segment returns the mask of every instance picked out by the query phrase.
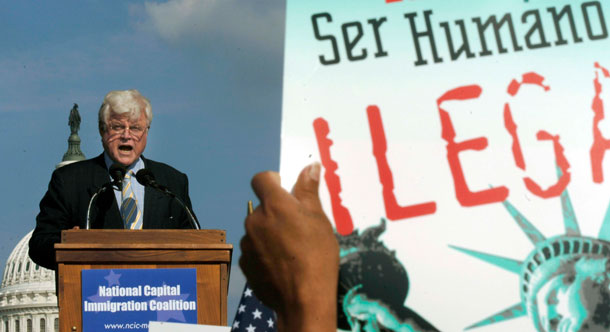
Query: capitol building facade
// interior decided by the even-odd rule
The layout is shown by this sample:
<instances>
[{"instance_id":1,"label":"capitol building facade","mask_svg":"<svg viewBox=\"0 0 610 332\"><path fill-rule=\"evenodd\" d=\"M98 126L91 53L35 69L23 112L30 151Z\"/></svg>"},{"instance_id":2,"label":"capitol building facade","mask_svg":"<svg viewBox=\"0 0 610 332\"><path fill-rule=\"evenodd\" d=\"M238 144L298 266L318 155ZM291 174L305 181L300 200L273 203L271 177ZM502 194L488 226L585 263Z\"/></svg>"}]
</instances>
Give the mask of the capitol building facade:
<instances>
[{"instance_id":1,"label":"capitol building facade","mask_svg":"<svg viewBox=\"0 0 610 332\"><path fill-rule=\"evenodd\" d=\"M35 264L29 257L29 241L33 232L30 232L21 239L10 255L5 266L2 282L0 286L0 332L59 332L59 325L58 304L56 292L55 272ZM86 159L80 148L81 141L78 132L80 125L80 116L78 112L78 105L74 103L74 107L70 110L69 123L71 133L68 139L68 149L60 163L55 166L58 168L70 163Z\"/></svg>"},{"instance_id":2,"label":"capitol building facade","mask_svg":"<svg viewBox=\"0 0 610 332\"><path fill-rule=\"evenodd\" d=\"M57 300L55 289L55 272L39 266L28 257L28 243L32 233L30 232L19 242L10 255L6 263L0 290L0 332L59 332L59 326Z\"/></svg>"}]
</instances>

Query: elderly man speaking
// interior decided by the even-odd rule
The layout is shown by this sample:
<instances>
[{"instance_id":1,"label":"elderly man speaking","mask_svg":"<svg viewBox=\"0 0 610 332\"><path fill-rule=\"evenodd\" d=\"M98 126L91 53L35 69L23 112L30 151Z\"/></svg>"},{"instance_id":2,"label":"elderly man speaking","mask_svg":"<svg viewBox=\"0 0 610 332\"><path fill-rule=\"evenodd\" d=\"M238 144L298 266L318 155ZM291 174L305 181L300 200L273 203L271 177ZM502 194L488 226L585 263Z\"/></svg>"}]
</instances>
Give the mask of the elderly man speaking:
<instances>
[{"instance_id":1,"label":"elderly man speaking","mask_svg":"<svg viewBox=\"0 0 610 332\"><path fill-rule=\"evenodd\" d=\"M61 167L53 172L48 189L40 203L40 212L36 219L36 227L29 243L29 255L34 262L49 269L56 269L54 244L60 242L60 231L73 228L85 228L89 219L91 228L118 229L169 229L192 228L188 213L179 202L180 199L192 211L188 190L188 180L186 175L167 165L144 158L142 154L145 149L152 118L151 103L136 90L110 91L105 97L99 112L99 132L101 136L104 152L95 158L78 162ZM149 177L153 176L156 183L173 193L178 200L152 188L142 186L136 179L135 173L145 168ZM108 184L113 181L109 172L118 168L120 174L125 173L120 191L115 185L113 190L101 190L104 186L111 188ZM97 193L95 200L90 199Z\"/></svg>"}]
</instances>

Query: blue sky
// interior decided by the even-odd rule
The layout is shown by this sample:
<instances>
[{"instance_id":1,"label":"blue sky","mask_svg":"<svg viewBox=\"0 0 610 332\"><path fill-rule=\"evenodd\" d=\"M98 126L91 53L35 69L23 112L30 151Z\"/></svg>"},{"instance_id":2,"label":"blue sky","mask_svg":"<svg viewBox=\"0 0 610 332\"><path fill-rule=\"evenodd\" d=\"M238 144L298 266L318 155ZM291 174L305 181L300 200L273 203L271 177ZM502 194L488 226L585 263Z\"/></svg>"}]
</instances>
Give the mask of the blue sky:
<instances>
[{"instance_id":1,"label":"blue sky","mask_svg":"<svg viewBox=\"0 0 610 332\"><path fill-rule=\"evenodd\" d=\"M247 199L254 199L248 182L254 173L267 169L278 170L279 161L284 23L284 2L269 0L252 2L232 0L171 0L166 2L148 1L0 1L0 109L2 170L4 181L1 193L2 211L0 226L0 259L4 261L21 238L34 227L39 202L46 189L51 173L66 151L69 132L67 118L73 103L78 103L82 119L80 134L82 150L88 158L97 156L102 150L96 123L97 111L104 95L110 90L136 88L151 100L154 116L145 155L149 158L168 163L189 175L191 197L194 209L203 227L227 230L228 241L235 246L233 261L237 264ZM243 288L243 278L236 269L232 269L228 322L233 318L237 297Z\"/></svg>"}]
</instances>

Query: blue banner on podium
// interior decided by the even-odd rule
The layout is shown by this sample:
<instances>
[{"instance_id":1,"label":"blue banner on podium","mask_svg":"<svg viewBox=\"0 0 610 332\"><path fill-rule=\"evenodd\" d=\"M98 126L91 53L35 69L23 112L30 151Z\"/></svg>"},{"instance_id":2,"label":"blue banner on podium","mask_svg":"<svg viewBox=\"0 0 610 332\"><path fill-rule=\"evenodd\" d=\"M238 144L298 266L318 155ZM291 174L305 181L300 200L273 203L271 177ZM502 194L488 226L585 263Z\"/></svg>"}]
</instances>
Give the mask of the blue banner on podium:
<instances>
[{"instance_id":1,"label":"blue banner on podium","mask_svg":"<svg viewBox=\"0 0 610 332\"><path fill-rule=\"evenodd\" d=\"M150 321L191 323L197 323L196 280L196 269L192 268L181 269L108 269L82 270L82 313L83 331L90 332L117 330L126 331L148 331L148 325Z\"/></svg>"}]
</instances>

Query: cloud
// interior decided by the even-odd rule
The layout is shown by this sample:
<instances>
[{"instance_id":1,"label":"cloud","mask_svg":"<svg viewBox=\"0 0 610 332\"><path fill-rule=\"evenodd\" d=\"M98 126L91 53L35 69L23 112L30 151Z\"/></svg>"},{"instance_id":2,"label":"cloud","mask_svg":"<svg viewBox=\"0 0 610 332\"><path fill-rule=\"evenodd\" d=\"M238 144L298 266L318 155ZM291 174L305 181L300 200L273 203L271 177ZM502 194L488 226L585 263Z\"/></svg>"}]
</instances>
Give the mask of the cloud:
<instances>
[{"instance_id":1,"label":"cloud","mask_svg":"<svg viewBox=\"0 0 610 332\"><path fill-rule=\"evenodd\" d=\"M203 29L215 7L217 7L217 1L213 0L202 1L194 0L182 0L180 1L171 1L163 3L145 3L145 11L149 16L154 27L161 37L167 41L177 41L182 39L188 35Z\"/></svg>"},{"instance_id":2,"label":"cloud","mask_svg":"<svg viewBox=\"0 0 610 332\"><path fill-rule=\"evenodd\" d=\"M148 17L143 26L154 30L166 43L182 46L188 45L209 50L221 45L227 48L244 48L257 53L275 57L281 57L283 45L284 15L284 2L264 0L255 2L234 0L171 0L163 3L149 2L144 3L144 11Z\"/></svg>"},{"instance_id":3,"label":"cloud","mask_svg":"<svg viewBox=\"0 0 610 332\"><path fill-rule=\"evenodd\" d=\"M142 4L135 4L130 7L131 23L141 31L153 36L192 64L191 72L196 73L202 80L207 102L212 103L225 112L230 110L276 112L281 104L284 34L285 2L276 0L245 1L241 0L170 0L166 2L149 1ZM239 98L227 98L227 96L239 96Z\"/></svg>"}]
</instances>

